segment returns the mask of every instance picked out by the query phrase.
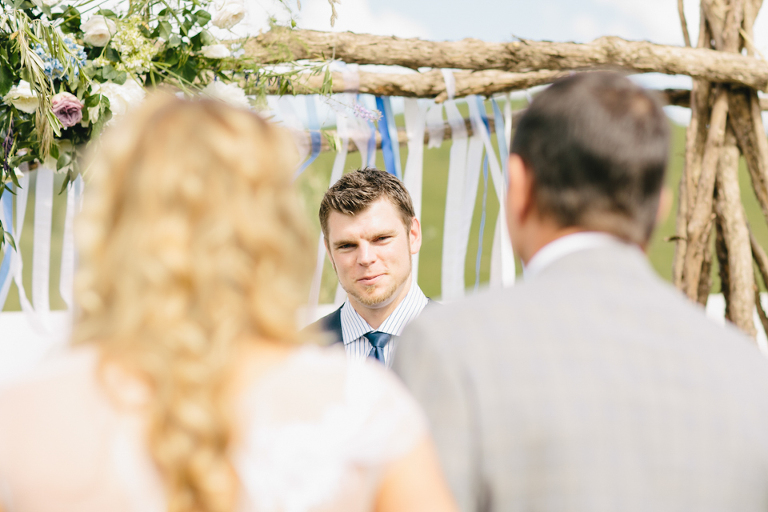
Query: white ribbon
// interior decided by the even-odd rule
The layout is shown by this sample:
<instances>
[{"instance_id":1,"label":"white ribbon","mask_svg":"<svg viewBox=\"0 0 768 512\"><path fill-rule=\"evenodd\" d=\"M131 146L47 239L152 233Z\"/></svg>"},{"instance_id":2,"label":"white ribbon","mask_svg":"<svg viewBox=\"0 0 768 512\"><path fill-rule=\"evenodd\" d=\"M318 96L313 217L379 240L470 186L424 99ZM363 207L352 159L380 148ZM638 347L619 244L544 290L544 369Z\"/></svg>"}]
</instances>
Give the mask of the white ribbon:
<instances>
[{"instance_id":1,"label":"white ribbon","mask_svg":"<svg viewBox=\"0 0 768 512\"><path fill-rule=\"evenodd\" d=\"M464 290L464 272L463 263L466 255L460 255L461 237L460 227L462 222L464 195L462 190L465 186L468 142L466 128L464 120L455 104L455 100L447 100L445 104L445 109L452 132L452 145L451 145L444 225L441 282L441 298L446 301L454 300L463 296Z\"/></svg>"},{"instance_id":2,"label":"white ribbon","mask_svg":"<svg viewBox=\"0 0 768 512\"><path fill-rule=\"evenodd\" d=\"M508 148L511 152L511 137L513 124L512 119L513 114L512 109L511 94L507 94L505 97L505 105L503 113L505 125L504 128L505 139L507 143ZM509 178L506 175L505 180Z\"/></svg>"},{"instance_id":3,"label":"white ribbon","mask_svg":"<svg viewBox=\"0 0 768 512\"><path fill-rule=\"evenodd\" d=\"M491 286L510 286L514 284L515 276L515 263L506 223L505 204L506 186L496 154L491 144L489 135L479 113L477 101L468 101L470 116L473 126L473 131L480 134L489 160L490 171L500 206L493 246L491 262Z\"/></svg>"},{"instance_id":4,"label":"white ribbon","mask_svg":"<svg viewBox=\"0 0 768 512\"><path fill-rule=\"evenodd\" d=\"M48 326L48 315L50 311L49 293L50 277L51 239L53 194L54 171L41 165L37 172L34 226L34 239L32 269L32 304L43 325Z\"/></svg>"},{"instance_id":5,"label":"white ribbon","mask_svg":"<svg viewBox=\"0 0 768 512\"><path fill-rule=\"evenodd\" d=\"M444 78L446 89L446 93L449 100L453 100L455 96L455 77L452 71L447 69L441 69Z\"/></svg>"},{"instance_id":6,"label":"white ribbon","mask_svg":"<svg viewBox=\"0 0 768 512\"><path fill-rule=\"evenodd\" d=\"M342 63L343 65L341 73L344 84L344 91L355 95L359 92L360 79L357 64L346 64Z\"/></svg>"},{"instance_id":7,"label":"white ribbon","mask_svg":"<svg viewBox=\"0 0 768 512\"><path fill-rule=\"evenodd\" d=\"M78 175L74 182L70 183L67 190L67 208L65 220L63 240L59 291L61 296L71 312L73 309L73 286L75 266L75 254L73 224L75 216L82 209L82 190L83 182L82 177Z\"/></svg>"},{"instance_id":8,"label":"white ribbon","mask_svg":"<svg viewBox=\"0 0 768 512\"><path fill-rule=\"evenodd\" d=\"M347 126L347 118L343 115L337 113L337 133L341 141L341 145L336 155L330 179L329 188L332 186L341 178L348 153L349 133ZM326 251L322 231L318 242L316 267L311 286L308 307L310 312L314 312L319 300L322 279L322 275L326 257ZM342 288L338 285L338 289Z\"/></svg>"},{"instance_id":9,"label":"white ribbon","mask_svg":"<svg viewBox=\"0 0 768 512\"><path fill-rule=\"evenodd\" d=\"M445 126L443 118L443 104L434 104L430 106L426 116L427 129L429 134L428 148L439 148L442 144L444 138Z\"/></svg>"},{"instance_id":10,"label":"white ribbon","mask_svg":"<svg viewBox=\"0 0 768 512\"><path fill-rule=\"evenodd\" d=\"M7 241L4 246L4 250L5 252L3 258L0 258L0 263L4 262L7 254L9 263L8 273L4 282L0 283L0 313L1 313L5 304L13 278L12 268L13 248ZM4 228L10 232L13 232L13 226L10 219L5 218L5 204L10 203L12 206L13 195L9 193L3 193L3 189L0 187L0 220ZM18 244L17 240L14 241Z\"/></svg>"},{"instance_id":11,"label":"white ribbon","mask_svg":"<svg viewBox=\"0 0 768 512\"><path fill-rule=\"evenodd\" d=\"M17 249L14 253L12 264L14 282L17 287L21 308L27 320L36 332L44 335L49 334L49 330L41 323L34 310L27 296L23 281L23 264L20 241L22 237L25 216L30 184L29 172L28 172L26 163L19 167L24 171L18 181L20 186L17 190L16 201L16 227L15 232Z\"/></svg>"},{"instance_id":12,"label":"white ribbon","mask_svg":"<svg viewBox=\"0 0 768 512\"><path fill-rule=\"evenodd\" d=\"M423 158L424 146L423 142L427 112L425 103L420 103L416 98L404 98L404 112L406 131L408 138L408 156L404 173L403 182L411 196L416 218L421 220L423 170ZM419 253L412 256L412 280L418 283Z\"/></svg>"},{"instance_id":13,"label":"white ribbon","mask_svg":"<svg viewBox=\"0 0 768 512\"><path fill-rule=\"evenodd\" d=\"M283 120L284 125L288 127L294 138L299 154L298 162L301 164L306 160L310 152L311 144L310 134L305 128L303 123L297 114L293 104L294 98L289 96L281 96L276 103L276 109Z\"/></svg>"}]
</instances>

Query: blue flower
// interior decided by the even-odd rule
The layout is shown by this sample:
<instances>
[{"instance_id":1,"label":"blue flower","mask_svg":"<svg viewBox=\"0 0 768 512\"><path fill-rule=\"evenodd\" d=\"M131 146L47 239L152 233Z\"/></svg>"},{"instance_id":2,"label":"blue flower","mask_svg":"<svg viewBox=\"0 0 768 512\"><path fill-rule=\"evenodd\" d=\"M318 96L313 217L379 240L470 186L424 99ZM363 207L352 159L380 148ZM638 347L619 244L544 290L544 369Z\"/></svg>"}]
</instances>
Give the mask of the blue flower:
<instances>
[{"instance_id":1,"label":"blue flower","mask_svg":"<svg viewBox=\"0 0 768 512\"><path fill-rule=\"evenodd\" d=\"M46 75L50 78L55 80L65 77L68 81L70 77L64 73L64 66L58 59L51 56L46 43L45 46L36 43L32 48L35 53L42 58L44 66L43 68ZM74 56L68 56L69 62L74 69L75 78L79 78L79 68L85 66L87 57L82 46L78 45L70 36L64 36L63 41L66 46Z\"/></svg>"}]
</instances>

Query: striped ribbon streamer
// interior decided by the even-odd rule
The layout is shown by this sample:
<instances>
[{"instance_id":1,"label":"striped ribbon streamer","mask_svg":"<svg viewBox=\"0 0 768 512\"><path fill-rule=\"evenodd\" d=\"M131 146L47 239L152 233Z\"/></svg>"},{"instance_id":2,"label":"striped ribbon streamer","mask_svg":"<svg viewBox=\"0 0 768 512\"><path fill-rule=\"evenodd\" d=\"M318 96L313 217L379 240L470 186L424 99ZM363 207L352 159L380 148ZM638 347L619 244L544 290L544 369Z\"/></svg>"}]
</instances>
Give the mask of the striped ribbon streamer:
<instances>
[{"instance_id":1,"label":"striped ribbon streamer","mask_svg":"<svg viewBox=\"0 0 768 512\"><path fill-rule=\"evenodd\" d=\"M67 191L67 206L64 229L62 252L59 291L62 298L71 312L73 308L73 286L76 256L75 255L74 238L73 227L75 215L81 210L82 204L82 195L83 181L79 174L75 180L69 184Z\"/></svg>"},{"instance_id":2,"label":"striped ribbon streamer","mask_svg":"<svg viewBox=\"0 0 768 512\"><path fill-rule=\"evenodd\" d=\"M311 95L305 96L307 112L307 117L311 141L311 152L309 158L303 163L295 174L294 179L298 178L316 159L320 152L322 139L321 138L320 127L317 114L316 102L315 97Z\"/></svg>"},{"instance_id":3,"label":"striped ribbon streamer","mask_svg":"<svg viewBox=\"0 0 768 512\"><path fill-rule=\"evenodd\" d=\"M375 139L376 127L372 121L368 121L369 129L370 136L367 143L367 162L363 163L369 167L375 167L376 163L376 137Z\"/></svg>"},{"instance_id":4,"label":"striped ribbon streamer","mask_svg":"<svg viewBox=\"0 0 768 512\"><path fill-rule=\"evenodd\" d=\"M463 190L465 186L468 146L468 137L464 120L456 105L455 100L451 99L446 101L444 106L449 123L452 129L452 141L450 153L444 224L441 281L441 298L445 301L456 300L464 295L464 269L462 264L465 256L460 254L461 238L461 227L463 211Z\"/></svg>"},{"instance_id":5,"label":"striped ribbon streamer","mask_svg":"<svg viewBox=\"0 0 768 512\"><path fill-rule=\"evenodd\" d=\"M483 140L489 160L491 175L500 205L500 212L497 222L497 227L494 239L491 266L491 286L510 286L514 284L515 274L514 256L506 226L505 204L506 188L505 182L485 124L478 123L472 127L478 130ZM470 119L479 118L479 109L477 103L469 101Z\"/></svg>"},{"instance_id":6,"label":"striped ribbon streamer","mask_svg":"<svg viewBox=\"0 0 768 512\"><path fill-rule=\"evenodd\" d=\"M296 112L293 103L296 98L292 96L283 96L276 99L268 96L268 102L274 106L273 110L278 118L281 119L284 126L288 128L294 139L298 152L298 161L303 163L310 154L311 139L308 134L303 123Z\"/></svg>"},{"instance_id":7,"label":"striped ribbon streamer","mask_svg":"<svg viewBox=\"0 0 768 512\"><path fill-rule=\"evenodd\" d=\"M475 282L474 289L478 291L480 283L480 276L482 257L483 252L484 234L487 218L488 177L489 171L489 160L487 154L484 159L483 168L483 190L481 216L478 239L478 247L476 256L475 273ZM482 99L478 96L476 99L478 103L478 108L482 121L485 126L486 130L490 130L488 118L485 111L485 107ZM501 144L498 146L501 148Z\"/></svg>"},{"instance_id":8,"label":"striped ribbon streamer","mask_svg":"<svg viewBox=\"0 0 768 512\"><path fill-rule=\"evenodd\" d=\"M416 218L421 219L422 202L424 135L426 126L427 104L414 98L404 98L404 112L406 131L408 138L408 156L403 181L404 185L411 195ZM418 282L419 252L412 256L412 274L414 282Z\"/></svg>"},{"instance_id":9,"label":"striped ribbon streamer","mask_svg":"<svg viewBox=\"0 0 768 512\"><path fill-rule=\"evenodd\" d=\"M506 183L508 179L508 160L509 156L508 145L509 141L506 132L506 120L498 104L497 100L493 97L492 104L494 114L495 128L497 138L497 142L503 175ZM507 100L507 106L511 103ZM486 126L488 126L487 121L486 117Z\"/></svg>"},{"instance_id":10,"label":"striped ribbon streamer","mask_svg":"<svg viewBox=\"0 0 768 512\"><path fill-rule=\"evenodd\" d=\"M461 278L462 296L466 288L465 272L472 220L478 191L483 160L484 144L482 138L477 130L473 130L473 134L470 138L467 154L467 169L465 177L464 191L459 238L461 242L457 248L457 253L460 263L457 263L457 270L461 268ZM477 96L470 96L466 98L467 103L474 102ZM476 119L475 122L483 122Z\"/></svg>"},{"instance_id":11,"label":"striped ribbon streamer","mask_svg":"<svg viewBox=\"0 0 768 512\"><path fill-rule=\"evenodd\" d=\"M11 272L11 265L13 249L10 244L6 242L4 246L5 253L0 268L0 313L3 309L5 304L12 280ZM4 187L0 193L0 217L2 220L3 228L13 236L13 196L10 191Z\"/></svg>"},{"instance_id":12,"label":"striped ribbon streamer","mask_svg":"<svg viewBox=\"0 0 768 512\"><path fill-rule=\"evenodd\" d=\"M49 330L41 323L32 306L27 296L23 280L23 262L20 243L17 243L17 250L13 252L12 270L13 278L18 290L21 308L28 322L37 333L45 335L49 334ZM22 175L19 179L19 186L16 190L15 227L14 232L17 242L21 240L25 218L30 185L30 175L27 169L27 163L21 165Z\"/></svg>"},{"instance_id":13,"label":"striped ribbon streamer","mask_svg":"<svg viewBox=\"0 0 768 512\"><path fill-rule=\"evenodd\" d=\"M475 280L474 289L475 291L479 290L480 284L480 278L484 238L484 232L487 220L487 208L488 186L488 167L489 167L487 154L483 163L483 187L482 206L478 240L478 247L476 256L475 271Z\"/></svg>"},{"instance_id":14,"label":"striped ribbon streamer","mask_svg":"<svg viewBox=\"0 0 768 512\"><path fill-rule=\"evenodd\" d=\"M37 170L34 227L34 239L32 269L32 302L34 309L44 326L48 326L48 314L50 310L49 295L52 219L54 171L41 165Z\"/></svg>"},{"instance_id":15,"label":"striped ribbon streamer","mask_svg":"<svg viewBox=\"0 0 768 512\"><path fill-rule=\"evenodd\" d=\"M384 159L386 171L402 180L402 174L399 150L399 143L397 133L397 129L391 103L390 97L386 97L376 96L376 103L377 107L383 114L378 127L382 137L382 151Z\"/></svg>"},{"instance_id":16,"label":"striped ribbon streamer","mask_svg":"<svg viewBox=\"0 0 768 512\"><path fill-rule=\"evenodd\" d=\"M427 112L426 117L427 130L429 134L428 148L439 148L442 144L444 138L445 128L443 117L443 105L432 103Z\"/></svg>"},{"instance_id":17,"label":"striped ribbon streamer","mask_svg":"<svg viewBox=\"0 0 768 512\"><path fill-rule=\"evenodd\" d=\"M347 124L348 119L341 114L337 114L337 133L341 141L341 144L336 155L333 166L329 184L329 188L335 184L342 176L347 157L349 140L349 130ZM321 233L318 242L316 266L311 285L308 306L309 311L313 313L317 306L321 289L322 277L322 273L325 263L326 253L323 234Z\"/></svg>"}]
</instances>

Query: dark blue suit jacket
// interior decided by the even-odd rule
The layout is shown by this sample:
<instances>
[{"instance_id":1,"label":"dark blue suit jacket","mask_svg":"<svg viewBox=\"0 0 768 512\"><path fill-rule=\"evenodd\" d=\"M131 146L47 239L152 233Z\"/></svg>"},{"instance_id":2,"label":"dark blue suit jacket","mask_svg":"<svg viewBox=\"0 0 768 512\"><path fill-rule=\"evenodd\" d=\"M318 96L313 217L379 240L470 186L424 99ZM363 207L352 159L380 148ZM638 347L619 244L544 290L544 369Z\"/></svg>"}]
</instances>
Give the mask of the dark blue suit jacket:
<instances>
[{"instance_id":1,"label":"dark blue suit jacket","mask_svg":"<svg viewBox=\"0 0 768 512\"><path fill-rule=\"evenodd\" d=\"M314 329L331 334L333 340L330 344L343 343L343 337L341 323L341 308L344 306L340 306L339 308L315 322L305 329ZM428 298L427 307L436 303Z\"/></svg>"}]
</instances>

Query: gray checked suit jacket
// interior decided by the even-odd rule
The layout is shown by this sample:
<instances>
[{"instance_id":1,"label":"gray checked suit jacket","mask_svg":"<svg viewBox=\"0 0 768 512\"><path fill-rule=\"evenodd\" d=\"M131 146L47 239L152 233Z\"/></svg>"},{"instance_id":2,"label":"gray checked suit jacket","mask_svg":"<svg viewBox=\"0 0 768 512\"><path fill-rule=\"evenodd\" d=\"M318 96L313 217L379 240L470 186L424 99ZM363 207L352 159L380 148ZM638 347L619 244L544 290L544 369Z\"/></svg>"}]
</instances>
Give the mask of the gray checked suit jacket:
<instances>
[{"instance_id":1,"label":"gray checked suit jacket","mask_svg":"<svg viewBox=\"0 0 768 512\"><path fill-rule=\"evenodd\" d=\"M721 328L705 317L704 312L655 275L640 250L618 243L612 246L580 251L557 261L529 281L507 290L486 293L466 301L427 311L404 331L394 367L426 411L448 481L463 511L619 512L768 511L768 362L752 341L730 327Z\"/></svg>"}]
</instances>

